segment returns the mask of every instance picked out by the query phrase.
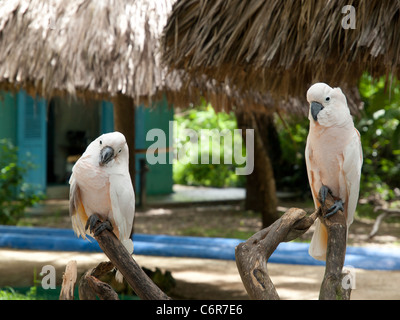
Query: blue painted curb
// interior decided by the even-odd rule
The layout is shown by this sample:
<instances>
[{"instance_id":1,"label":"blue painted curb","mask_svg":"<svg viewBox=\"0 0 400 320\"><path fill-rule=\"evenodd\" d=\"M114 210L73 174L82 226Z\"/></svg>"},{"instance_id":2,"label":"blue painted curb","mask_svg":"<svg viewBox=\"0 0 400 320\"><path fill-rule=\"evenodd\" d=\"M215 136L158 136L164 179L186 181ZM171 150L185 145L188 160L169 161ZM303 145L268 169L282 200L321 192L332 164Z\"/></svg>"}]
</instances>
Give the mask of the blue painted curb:
<instances>
[{"instance_id":1,"label":"blue painted curb","mask_svg":"<svg viewBox=\"0 0 400 320\"><path fill-rule=\"evenodd\" d=\"M212 259L235 260L235 247L244 240L238 239L175 236L161 235L135 234L133 237L135 254L141 255L206 258ZM0 226L0 247L17 249L68 251L93 252L102 252L99 246L95 240L87 241L76 237L72 229L64 229L33 227ZM344 264L357 268L373 270L400 270L400 249L392 248L348 247ZM281 243L270 258L268 262L277 263L307 265L325 265L325 263L314 259L308 254L309 243Z\"/></svg>"}]
</instances>

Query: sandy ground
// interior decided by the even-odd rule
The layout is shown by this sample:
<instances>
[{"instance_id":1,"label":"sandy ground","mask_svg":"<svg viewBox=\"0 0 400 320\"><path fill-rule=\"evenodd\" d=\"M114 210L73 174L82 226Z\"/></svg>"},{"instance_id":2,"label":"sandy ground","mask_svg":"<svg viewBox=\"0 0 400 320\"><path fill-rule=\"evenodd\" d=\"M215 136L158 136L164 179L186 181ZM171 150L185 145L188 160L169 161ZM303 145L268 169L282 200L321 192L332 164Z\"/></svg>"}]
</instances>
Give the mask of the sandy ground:
<instances>
[{"instance_id":1,"label":"sandy ground","mask_svg":"<svg viewBox=\"0 0 400 320\"><path fill-rule=\"evenodd\" d=\"M158 266L162 271L170 270L178 283L173 291L179 293L179 298L184 299L248 299L234 261L199 259L154 257L144 256L133 256L141 266L152 269ZM100 262L109 260L101 253L91 253L14 250L0 249L0 287L9 285L18 286L29 286L33 285L34 272L39 273L45 265L53 265L56 270L57 285L61 284L62 275L68 261L73 260L77 261L79 275ZM269 268L270 276L276 287L281 299L296 299L305 300L318 299L319 287L324 275L324 267L276 264L270 263ZM400 271L369 271L355 268L356 289L352 291L351 299L400 299Z\"/></svg>"}]
</instances>

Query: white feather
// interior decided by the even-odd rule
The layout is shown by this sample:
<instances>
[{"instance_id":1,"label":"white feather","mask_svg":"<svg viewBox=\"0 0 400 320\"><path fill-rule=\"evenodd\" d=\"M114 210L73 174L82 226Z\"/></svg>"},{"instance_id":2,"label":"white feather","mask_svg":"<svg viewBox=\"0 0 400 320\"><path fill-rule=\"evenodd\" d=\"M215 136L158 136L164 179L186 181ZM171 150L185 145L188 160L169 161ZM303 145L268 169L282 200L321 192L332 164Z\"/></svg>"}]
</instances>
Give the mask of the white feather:
<instances>
[{"instance_id":1,"label":"white feather","mask_svg":"<svg viewBox=\"0 0 400 320\"><path fill-rule=\"evenodd\" d=\"M361 144L359 132L355 128L354 134L350 142L344 150L343 156L344 158L343 166L343 170L347 187L347 194L348 198L347 209L347 225L348 227L352 224L358 201L359 193L361 170L363 161L363 157Z\"/></svg>"}]
</instances>

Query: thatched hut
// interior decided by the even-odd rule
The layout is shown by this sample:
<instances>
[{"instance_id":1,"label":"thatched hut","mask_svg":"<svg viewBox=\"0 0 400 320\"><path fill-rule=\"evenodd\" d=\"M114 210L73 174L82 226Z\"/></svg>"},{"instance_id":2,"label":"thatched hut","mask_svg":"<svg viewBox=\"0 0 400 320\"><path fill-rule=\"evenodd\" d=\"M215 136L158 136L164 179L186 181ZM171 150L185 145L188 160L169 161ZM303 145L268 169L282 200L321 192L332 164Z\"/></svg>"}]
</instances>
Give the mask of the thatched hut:
<instances>
[{"instance_id":1,"label":"thatched hut","mask_svg":"<svg viewBox=\"0 0 400 320\"><path fill-rule=\"evenodd\" d=\"M351 109L355 113L359 107L360 102L357 85L362 73L367 71L376 77L386 75L390 85L393 75L400 76L400 1L348 0L322 0L290 1L273 0L265 1L181 0L175 3L164 31L163 41L164 61L172 68L186 70L188 78L201 74L211 77L222 83L228 83L237 90L239 95L245 92L252 91L262 95L270 95L275 103L262 109L269 111L279 110L305 114L309 110L305 100L306 91L311 84L318 81L326 82L333 86L339 86L344 89ZM255 165L254 178L247 177L255 187L248 195L253 194L255 199L266 199L265 203L261 203L261 208L271 208L266 214L273 214L276 202L273 175L270 169L271 163L268 159L273 151L273 134L269 130L271 121L264 113L252 115L251 106L247 105L237 113L239 122L256 130L256 147L256 161L265 160ZM286 108L290 100L299 102L300 107Z\"/></svg>"},{"instance_id":2,"label":"thatched hut","mask_svg":"<svg viewBox=\"0 0 400 320\"><path fill-rule=\"evenodd\" d=\"M235 105L253 105L258 109L271 104L271 97L254 92L239 93L227 85L218 83L210 77L202 76L187 81L185 72L170 71L161 65L160 38L169 13L175 0L109 0L101 1L79 0L25 0L0 1L0 89L6 91L16 91L23 89L33 96L37 94L49 100L55 96L69 97L76 96L86 99L102 99L112 101L114 106L114 129L123 132L127 138L130 149L130 158L134 160L135 152L134 106L144 103L149 106L163 96L174 105L186 106L199 100L201 94L206 96L219 109L228 109ZM134 172L135 161L130 161L132 177Z\"/></svg>"},{"instance_id":3,"label":"thatched hut","mask_svg":"<svg viewBox=\"0 0 400 320\"><path fill-rule=\"evenodd\" d=\"M173 0L155 1L140 0L134 1L120 0L98 1L77 0L73 1L63 0L33 0L29 1L5 1L0 4L0 30L1 34L0 57L0 84L2 88L21 87L46 97L59 93L80 94L97 98L113 97L119 94L133 98L139 103L144 98L155 96L161 92L175 91L180 85L179 78L173 73L167 74L165 68L161 67L158 51L160 35L172 5Z\"/></svg>"},{"instance_id":4,"label":"thatched hut","mask_svg":"<svg viewBox=\"0 0 400 320\"><path fill-rule=\"evenodd\" d=\"M207 95L219 109L227 109L232 106L249 104L259 106L272 103L269 94L263 95L252 89L238 93L234 86L217 82L212 77L198 76L187 79L185 71L169 70L161 64L160 38L173 4L176 0L137 0L133 1L121 0L92 1L88 0L31 0L27 1L13 0L0 2L0 89L11 90L23 88L30 93L48 97L67 94L99 99L109 99L116 98L120 95L131 98L138 104L157 99L164 95L175 104L185 105L197 100L200 94Z\"/></svg>"},{"instance_id":5,"label":"thatched hut","mask_svg":"<svg viewBox=\"0 0 400 320\"><path fill-rule=\"evenodd\" d=\"M220 81L226 80L243 90L251 89L263 93L268 92L278 97L299 96L303 97L310 84L317 81L324 81L334 86L346 86L351 87L357 84L362 73L368 70L373 76L390 75L400 76L400 1L348 0L329 1L325 0L287 1L276 0L262 1L215 1L181 0L176 3L165 27L164 45L165 49L164 60L172 67L185 70L190 74L205 73Z\"/></svg>"},{"instance_id":6,"label":"thatched hut","mask_svg":"<svg viewBox=\"0 0 400 320\"><path fill-rule=\"evenodd\" d=\"M112 101L114 108L114 129L125 133L130 149L130 158L135 159L135 107L144 102L147 106L165 96L168 100L172 94L175 100L180 97L174 94L181 85L180 77L177 73L169 72L162 66L159 51L159 39L174 0L138 0L134 1L122 0L93 1L87 0L36 0L24 1L0 1L0 89L7 91L16 91L23 89L33 96L39 95L49 100L55 96L83 98L88 104L91 99ZM130 161L132 179L134 179L135 161Z\"/></svg>"}]
</instances>

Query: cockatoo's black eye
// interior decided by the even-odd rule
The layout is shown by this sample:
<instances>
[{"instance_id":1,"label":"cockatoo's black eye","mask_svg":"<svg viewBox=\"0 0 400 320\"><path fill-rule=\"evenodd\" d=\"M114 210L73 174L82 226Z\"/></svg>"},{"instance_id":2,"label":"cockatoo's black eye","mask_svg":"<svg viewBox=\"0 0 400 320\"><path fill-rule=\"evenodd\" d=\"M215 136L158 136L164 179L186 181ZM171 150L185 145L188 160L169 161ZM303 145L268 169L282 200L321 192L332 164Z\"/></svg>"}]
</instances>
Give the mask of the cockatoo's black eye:
<instances>
[{"instance_id":1,"label":"cockatoo's black eye","mask_svg":"<svg viewBox=\"0 0 400 320\"><path fill-rule=\"evenodd\" d=\"M122 149L119 149L118 153L121 153Z\"/></svg>"},{"instance_id":2,"label":"cockatoo's black eye","mask_svg":"<svg viewBox=\"0 0 400 320\"><path fill-rule=\"evenodd\" d=\"M100 145L102 145L102 140L100 140Z\"/></svg>"},{"instance_id":3,"label":"cockatoo's black eye","mask_svg":"<svg viewBox=\"0 0 400 320\"><path fill-rule=\"evenodd\" d=\"M330 101L330 97L326 97L326 99L325 99L327 102Z\"/></svg>"}]
</instances>

